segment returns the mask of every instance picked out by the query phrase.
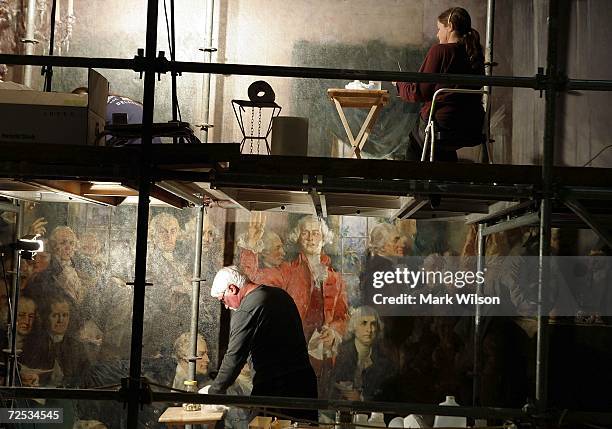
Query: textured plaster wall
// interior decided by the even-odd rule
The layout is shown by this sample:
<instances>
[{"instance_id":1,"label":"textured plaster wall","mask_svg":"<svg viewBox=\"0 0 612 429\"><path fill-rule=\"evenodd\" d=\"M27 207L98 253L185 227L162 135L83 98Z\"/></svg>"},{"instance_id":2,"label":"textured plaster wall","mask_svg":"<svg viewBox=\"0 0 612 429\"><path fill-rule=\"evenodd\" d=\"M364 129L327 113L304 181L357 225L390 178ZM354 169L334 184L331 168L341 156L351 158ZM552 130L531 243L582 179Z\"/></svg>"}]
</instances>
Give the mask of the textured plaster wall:
<instances>
[{"instance_id":1,"label":"textured plaster wall","mask_svg":"<svg viewBox=\"0 0 612 429\"><path fill-rule=\"evenodd\" d=\"M612 69L609 56L600 54L599 49L612 44L612 30L608 24L612 15L609 0L580 0L567 2L568 6L563 12L562 20L569 30L559 35L560 71L575 79L612 79ZM608 113L609 93L590 91L574 91L559 95L555 147L555 162L559 165L582 166L610 143L609 138L612 128ZM524 76L534 75L538 67L546 67L546 22L548 7L548 1L535 2L524 0L518 0L504 6L505 12L512 13L513 29L512 74ZM511 161L516 164L538 164L541 160L544 119L544 99L540 97L539 92L528 89L513 89ZM609 167L612 162L612 151L606 150L590 165L598 167Z\"/></svg>"},{"instance_id":2,"label":"textured plaster wall","mask_svg":"<svg viewBox=\"0 0 612 429\"><path fill-rule=\"evenodd\" d=\"M558 161L563 164L582 166L605 147L611 144L612 125L609 112L610 96L609 92L591 91L575 91L560 97L561 111L564 119L559 131L560 141ZM612 30L609 24L612 14L610 2L603 0L571 1L569 25L569 33L567 37L567 52L566 69L569 77L575 79L612 79L612 62L609 55L599 49L608 50L612 42ZM596 167L612 167L612 149L607 149L589 165Z\"/></svg>"}]
</instances>

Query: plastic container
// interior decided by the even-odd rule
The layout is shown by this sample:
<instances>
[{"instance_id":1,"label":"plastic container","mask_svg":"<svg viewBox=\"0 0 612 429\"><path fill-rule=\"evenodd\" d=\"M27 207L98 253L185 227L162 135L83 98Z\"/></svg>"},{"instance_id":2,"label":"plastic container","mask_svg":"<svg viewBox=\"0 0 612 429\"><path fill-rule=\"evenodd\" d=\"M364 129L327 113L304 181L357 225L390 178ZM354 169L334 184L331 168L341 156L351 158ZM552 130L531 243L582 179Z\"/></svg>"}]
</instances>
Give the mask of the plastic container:
<instances>
[{"instance_id":1,"label":"plastic container","mask_svg":"<svg viewBox=\"0 0 612 429\"><path fill-rule=\"evenodd\" d=\"M353 417L353 422L355 426L355 429L367 429L365 428L368 424L368 415L366 414L355 414Z\"/></svg>"},{"instance_id":2,"label":"plastic container","mask_svg":"<svg viewBox=\"0 0 612 429\"><path fill-rule=\"evenodd\" d=\"M382 82L380 81L369 81L368 85L369 89L376 90L381 90L382 86Z\"/></svg>"},{"instance_id":3,"label":"plastic container","mask_svg":"<svg viewBox=\"0 0 612 429\"><path fill-rule=\"evenodd\" d=\"M394 417L389 423L388 427L391 428L403 428L404 426L404 419L401 417Z\"/></svg>"},{"instance_id":4,"label":"plastic container","mask_svg":"<svg viewBox=\"0 0 612 429\"><path fill-rule=\"evenodd\" d=\"M427 426L424 422L422 417L419 415L411 414L404 418L404 428L410 429L423 428L427 427Z\"/></svg>"},{"instance_id":5,"label":"plastic container","mask_svg":"<svg viewBox=\"0 0 612 429\"><path fill-rule=\"evenodd\" d=\"M190 393L196 393L198 389L197 388L197 381L193 380L186 380L183 382L184 386L184 390ZM183 403L182 406L185 411L199 411L201 408L201 404L197 403Z\"/></svg>"},{"instance_id":6,"label":"plastic container","mask_svg":"<svg viewBox=\"0 0 612 429\"><path fill-rule=\"evenodd\" d=\"M384 413L378 412L372 412L370 417L368 421L368 425L371 426L382 427L386 427L386 425L384 419Z\"/></svg>"},{"instance_id":7,"label":"plastic container","mask_svg":"<svg viewBox=\"0 0 612 429\"><path fill-rule=\"evenodd\" d=\"M467 427L467 421L465 417L451 416L440 416L435 416L433 428L440 427ZM447 396L445 401L438 405L445 406L460 406L455 400L454 396Z\"/></svg>"}]
</instances>

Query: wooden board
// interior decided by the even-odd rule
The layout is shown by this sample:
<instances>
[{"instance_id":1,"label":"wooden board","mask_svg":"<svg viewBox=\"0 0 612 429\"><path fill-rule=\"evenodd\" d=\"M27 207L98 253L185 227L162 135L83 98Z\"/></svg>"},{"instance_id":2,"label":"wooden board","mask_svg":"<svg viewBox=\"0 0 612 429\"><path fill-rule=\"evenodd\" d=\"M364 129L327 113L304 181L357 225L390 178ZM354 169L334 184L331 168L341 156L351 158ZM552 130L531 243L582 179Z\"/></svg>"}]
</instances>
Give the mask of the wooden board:
<instances>
[{"instance_id":1,"label":"wooden board","mask_svg":"<svg viewBox=\"0 0 612 429\"><path fill-rule=\"evenodd\" d=\"M331 88L327 92L330 99L336 99L341 105L343 107L368 108L374 105L386 105L389 100L389 92L385 90L346 89Z\"/></svg>"},{"instance_id":2,"label":"wooden board","mask_svg":"<svg viewBox=\"0 0 612 429\"><path fill-rule=\"evenodd\" d=\"M159 418L159 423L184 423L203 424L215 422L223 419L224 412L211 412L204 409L197 411L186 411L181 407L168 407Z\"/></svg>"}]
</instances>

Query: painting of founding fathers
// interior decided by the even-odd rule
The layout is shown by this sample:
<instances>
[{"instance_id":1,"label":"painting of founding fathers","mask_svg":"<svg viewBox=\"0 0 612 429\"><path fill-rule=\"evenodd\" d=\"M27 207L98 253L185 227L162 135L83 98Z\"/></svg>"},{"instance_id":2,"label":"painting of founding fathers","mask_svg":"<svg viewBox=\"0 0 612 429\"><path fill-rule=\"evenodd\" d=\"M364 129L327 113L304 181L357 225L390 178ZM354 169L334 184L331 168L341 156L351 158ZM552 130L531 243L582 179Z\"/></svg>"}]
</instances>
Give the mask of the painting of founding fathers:
<instances>
[{"instance_id":1,"label":"painting of founding fathers","mask_svg":"<svg viewBox=\"0 0 612 429\"><path fill-rule=\"evenodd\" d=\"M182 333L189 330L191 307L191 301L196 220L195 210L151 211L148 262L148 280L154 284L147 309L152 312L144 317L151 321L149 333L145 333L145 348L152 357L166 350L170 350L175 338ZM211 360L216 361L216 357L212 351L216 351L218 330L219 310L218 302L210 296L210 288L215 272L222 267L224 247L224 241L221 235L224 231L225 211L218 209L208 209L204 216L202 231L202 266L201 277L204 281L201 285L199 321L200 331L209 343L211 351L210 356ZM156 324L155 320L166 320L162 327ZM163 330L165 335L160 335L159 329ZM147 337L152 338L147 344Z\"/></svg>"},{"instance_id":2,"label":"painting of founding fathers","mask_svg":"<svg viewBox=\"0 0 612 429\"><path fill-rule=\"evenodd\" d=\"M392 269L406 257L418 256L431 259L436 254L469 254L469 237L463 225L439 222L389 221L378 218L332 216L322 219L306 214L265 213L240 211L232 213L216 208L207 210L202 227L202 283L198 332L208 348L198 355L211 361L201 366L197 381L204 383L219 362L218 352L221 305L209 295L213 276L223 264L224 253L232 257L255 282L283 288L292 296L300 313L308 354L318 379L320 397L389 401L397 400L434 402L450 391L456 392L458 403L469 403L471 396L469 331L460 317L387 317L367 302L364 292L370 270ZM90 211L90 205L63 205L47 203L27 208L23 227L40 231L48 248L34 264L24 264L22 287L24 321L19 338L23 351L23 381L32 386L94 387L112 384L127 374L133 293L132 285L134 269L136 210L130 206ZM146 306L144 317L143 374L155 382L170 387L184 371L184 354L177 354L177 340L189 330L196 220L196 209L150 208L147 275ZM484 357L492 364L519 379L514 362L495 359L504 344L522 333L521 327L491 324ZM98 404L85 411L79 404L78 417L95 418L114 428L119 425L111 419L113 414ZM512 404L501 393L492 399L494 404ZM48 342L61 337L61 354ZM224 235L233 229L231 241Z\"/></svg>"},{"instance_id":3,"label":"painting of founding fathers","mask_svg":"<svg viewBox=\"0 0 612 429\"><path fill-rule=\"evenodd\" d=\"M237 240L239 264L248 276L255 282L282 288L288 292L295 302L301 317L311 361L319 380L319 396L327 397L328 387L338 347L346 330L348 315L347 287L341 272L334 268L331 257L325 252L324 247L333 243L334 233L329 227L326 221L313 216L289 217L288 222L275 216L254 212L243 224L243 228L237 229ZM276 259L276 266L270 263L270 244L279 241L269 238L274 233L292 248L283 256Z\"/></svg>"},{"instance_id":4,"label":"painting of founding fathers","mask_svg":"<svg viewBox=\"0 0 612 429\"><path fill-rule=\"evenodd\" d=\"M24 368L29 384L43 386L93 387L114 383L127 373L130 342L133 290L128 283L133 282L135 249L136 211L133 206L106 208L85 204L63 204L45 203L27 208L23 224L42 234L47 249L31 264L22 264L27 271L22 284L22 294L36 310L27 338L23 338L24 362L29 361L34 367ZM173 346L178 337L189 330L190 320L196 220L195 209L178 210L152 207L150 212L147 269L147 282L153 284L146 289L143 341L143 372L156 383L172 386L177 364ZM204 216L202 254L202 277L199 320L199 332L206 341L212 369L216 364L220 306L209 294L211 279L223 263L225 221L226 211L219 209L209 209ZM62 334L70 337L61 351L61 359L53 354L58 352L55 347L44 347L49 330L44 330L50 316L66 324ZM61 313L48 305L51 296L63 305ZM58 365L37 369L37 362L54 362ZM72 371L76 364L80 370Z\"/></svg>"}]
</instances>

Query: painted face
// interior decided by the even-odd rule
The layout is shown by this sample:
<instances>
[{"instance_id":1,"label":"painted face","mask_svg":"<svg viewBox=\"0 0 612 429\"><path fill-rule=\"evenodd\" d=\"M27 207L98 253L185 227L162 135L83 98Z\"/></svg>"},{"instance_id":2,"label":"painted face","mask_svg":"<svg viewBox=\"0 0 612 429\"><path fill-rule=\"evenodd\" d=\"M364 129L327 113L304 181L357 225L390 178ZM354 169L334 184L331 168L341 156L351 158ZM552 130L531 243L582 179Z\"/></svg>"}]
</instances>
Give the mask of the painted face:
<instances>
[{"instance_id":1,"label":"painted face","mask_svg":"<svg viewBox=\"0 0 612 429\"><path fill-rule=\"evenodd\" d=\"M56 233L54 240L53 249L55 256L61 261L69 261L74 255L76 248L77 244L76 235L71 230L67 229L62 229Z\"/></svg>"},{"instance_id":2,"label":"painted face","mask_svg":"<svg viewBox=\"0 0 612 429\"><path fill-rule=\"evenodd\" d=\"M448 43L450 33L452 32L452 28L451 25L447 26L438 21L437 22L437 37L439 41L440 44L444 44Z\"/></svg>"},{"instance_id":3,"label":"painted face","mask_svg":"<svg viewBox=\"0 0 612 429\"><path fill-rule=\"evenodd\" d=\"M36 305L33 300L28 299L24 299L19 302L18 308L17 321L17 332L23 336L28 335L31 331L34 323L36 311Z\"/></svg>"},{"instance_id":4,"label":"painted face","mask_svg":"<svg viewBox=\"0 0 612 429\"><path fill-rule=\"evenodd\" d=\"M196 362L196 373L201 374L206 374L208 370L208 366L210 361L208 354L208 349L206 343L202 339L198 338L198 344L197 346L199 359Z\"/></svg>"},{"instance_id":5,"label":"painted face","mask_svg":"<svg viewBox=\"0 0 612 429\"><path fill-rule=\"evenodd\" d=\"M360 317L355 326L355 338L362 344L367 346L371 345L376 337L378 330L378 325L375 316L371 315L372 316L366 316Z\"/></svg>"},{"instance_id":6,"label":"painted face","mask_svg":"<svg viewBox=\"0 0 612 429\"><path fill-rule=\"evenodd\" d=\"M165 224L159 223L157 230L156 245L164 252L173 252L176 246L176 241L178 236L179 228L178 221L173 218L169 218L169 222Z\"/></svg>"},{"instance_id":7,"label":"painted face","mask_svg":"<svg viewBox=\"0 0 612 429\"><path fill-rule=\"evenodd\" d=\"M42 252L37 254L33 261L34 265L33 267L33 271L34 273L38 273L44 271L49 265L51 256L50 253L46 252Z\"/></svg>"},{"instance_id":8,"label":"painted face","mask_svg":"<svg viewBox=\"0 0 612 429\"><path fill-rule=\"evenodd\" d=\"M98 238L93 234L89 233L85 234L81 237L81 243L79 247L79 250L82 254L93 257L99 253L100 248L100 244Z\"/></svg>"},{"instance_id":9,"label":"painted face","mask_svg":"<svg viewBox=\"0 0 612 429\"><path fill-rule=\"evenodd\" d=\"M266 267L277 267L283 262L285 254L284 247L282 242L279 237L275 236L270 240L269 246L265 248L262 252L262 256L263 262Z\"/></svg>"},{"instance_id":10,"label":"painted face","mask_svg":"<svg viewBox=\"0 0 612 429\"><path fill-rule=\"evenodd\" d=\"M204 225L203 231L202 234L202 243L204 248L207 249L211 247L214 241L215 237L214 230L211 224L207 225Z\"/></svg>"},{"instance_id":11,"label":"painted face","mask_svg":"<svg viewBox=\"0 0 612 429\"><path fill-rule=\"evenodd\" d=\"M299 238L299 243L302 251L307 255L319 255L321 252L323 244L323 240L320 223L315 220L308 220L302 225Z\"/></svg>"},{"instance_id":12,"label":"painted face","mask_svg":"<svg viewBox=\"0 0 612 429\"><path fill-rule=\"evenodd\" d=\"M50 333L54 335L63 335L67 330L70 318L70 310L68 302L59 302L51 305L51 314L49 315L49 319Z\"/></svg>"},{"instance_id":13,"label":"painted face","mask_svg":"<svg viewBox=\"0 0 612 429\"><path fill-rule=\"evenodd\" d=\"M398 235L393 235L389 236L387 241L382 249L382 254L385 256L404 256L404 240Z\"/></svg>"}]
</instances>

